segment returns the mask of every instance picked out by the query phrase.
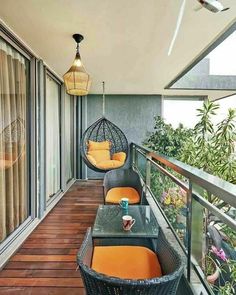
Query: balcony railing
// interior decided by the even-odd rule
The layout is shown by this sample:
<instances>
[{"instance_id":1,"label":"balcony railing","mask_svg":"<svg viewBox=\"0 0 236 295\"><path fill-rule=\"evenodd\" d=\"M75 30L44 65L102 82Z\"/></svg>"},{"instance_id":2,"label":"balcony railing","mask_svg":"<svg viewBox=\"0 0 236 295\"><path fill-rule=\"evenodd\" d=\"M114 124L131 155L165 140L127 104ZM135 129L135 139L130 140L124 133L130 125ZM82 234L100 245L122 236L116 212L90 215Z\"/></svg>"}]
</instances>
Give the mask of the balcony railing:
<instances>
[{"instance_id":1,"label":"balcony railing","mask_svg":"<svg viewBox=\"0 0 236 295\"><path fill-rule=\"evenodd\" d=\"M142 178L146 195L153 200L160 210L187 258L187 268L186 275L190 284L194 284L196 275L208 294L215 294L220 290L223 292L219 294L229 294L225 290L236 289L235 279L236 267L235 249L236 243L236 186L212 175L171 158L153 152L145 148L132 143L131 147L132 165L138 172Z\"/></svg>"}]
</instances>

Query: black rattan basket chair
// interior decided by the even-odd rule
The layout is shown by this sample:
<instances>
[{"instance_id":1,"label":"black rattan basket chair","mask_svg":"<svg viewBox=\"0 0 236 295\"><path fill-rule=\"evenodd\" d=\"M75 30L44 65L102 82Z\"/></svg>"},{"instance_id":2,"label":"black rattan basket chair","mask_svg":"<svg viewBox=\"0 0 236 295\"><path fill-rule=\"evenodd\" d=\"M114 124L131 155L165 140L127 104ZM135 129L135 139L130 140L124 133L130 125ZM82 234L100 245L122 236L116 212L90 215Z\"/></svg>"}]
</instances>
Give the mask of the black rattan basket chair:
<instances>
[{"instance_id":1,"label":"black rattan basket chair","mask_svg":"<svg viewBox=\"0 0 236 295\"><path fill-rule=\"evenodd\" d=\"M106 196L109 190L113 188L120 187L131 187L135 189L138 193L140 197L140 203L142 199L142 197L143 189L140 178L137 172L136 172L131 168L127 169L118 169L107 172L105 175L103 183L104 189L104 198L106 198Z\"/></svg>"},{"instance_id":2,"label":"black rattan basket chair","mask_svg":"<svg viewBox=\"0 0 236 295\"><path fill-rule=\"evenodd\" d=\"M95 166L89 161L87 157L88 147L88 141L90 140L96 142L109 141L111 144L111 148L110 152L112 156L114 153L123 152L126 154L126 158L125 162L127 161L128 157L129 148L127 139L123 132L114 124L110 121L104 117L102 117L94 123L89 127L87 129L84 133L82 137L81 144L81 155L83 160L88 167L93 170L99 172L106 172L113 169L101 169Z\"/></svg>"},{"instance_id":3,"label":"black rattan basket chair","mask_svg":"<svg viewBox=\"0 0 236 295\"><path fill-rule=\"evenodd\" d=\"M184 265L181 258L173 248L168 243L161 229L157 238L155 247L158 252L158 258L162 267L163 277L155 278L144 280L126 280L115 277L111 277L95 271L89 266L91 266L93 251L93 242L91 234L91 228L89 228L77 256L77 260L80 270L86 292L87 295L154 295L158 294L165 295L172 295L176 294L180 279L183 273Z\"/></svg>"}]
</instances>

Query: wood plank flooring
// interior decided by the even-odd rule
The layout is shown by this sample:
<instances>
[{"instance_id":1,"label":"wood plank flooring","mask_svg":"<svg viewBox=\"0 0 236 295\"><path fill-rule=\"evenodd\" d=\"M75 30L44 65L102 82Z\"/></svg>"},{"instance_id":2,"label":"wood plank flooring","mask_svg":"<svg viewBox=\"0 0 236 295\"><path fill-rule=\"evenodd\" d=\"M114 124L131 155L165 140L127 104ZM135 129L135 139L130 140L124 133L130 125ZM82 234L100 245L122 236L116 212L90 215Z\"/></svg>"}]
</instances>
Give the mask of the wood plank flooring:
<instances>
[{"instance_id":1,"label":"wood plank flooring","mask_svg":"<svg viewBox=\"0 0 236 295\"><path fill-rule=\"evenodd\" d=\"M84 295L84 290L82 281L79 271L76 271L76 255L82 241L87 228L93 224L98 205L103 202L102 181L88 181L75 183L55 207L39 225L9 261L0 273L0 295L14 294L21 295Z\"/></svg>"}]
</instances>

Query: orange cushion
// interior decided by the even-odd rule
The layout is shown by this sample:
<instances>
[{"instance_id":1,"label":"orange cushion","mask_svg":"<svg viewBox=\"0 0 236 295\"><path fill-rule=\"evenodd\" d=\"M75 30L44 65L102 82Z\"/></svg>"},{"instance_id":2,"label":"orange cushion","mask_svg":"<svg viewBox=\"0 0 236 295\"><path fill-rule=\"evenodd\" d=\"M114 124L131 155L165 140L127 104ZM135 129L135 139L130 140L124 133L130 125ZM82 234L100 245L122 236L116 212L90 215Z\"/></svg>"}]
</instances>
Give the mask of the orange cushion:
<instances>
[{"instance_id":1,"label":"orange cushion","mask_svg":"<svg viewBox=\"0 0 236 295\"><path fill-rule=\"evenodd\" d=\"M88 152L88 155L93 157L96 162L97 163L105 161L110 160L110 151L108 150L93 150Z\"/></svg>"},{"instance_id":2,"label":"orange cushion","mask_svg":"<svg viewBox=\"0 0 236 295\"><path fill-rule=\"evenodd\" d=\"M121 198L125 197L129 199L129 203L132 204L139 203L140 201L140 197L138 192L134 188L130 187L116 187L111 189L110 189L107 194L105 199L107 203L112 203L116 204L120 203Z\"/></svg>"},{"instance_id":3,"label":"orange cushion","mask_svg":"<svg viewBox=\"0 0 236 295\"><path fill-rule=\"evenodd\" d=\"M120 153L114 153L112 156L112 160L116 160L124 163L126 158L126 153L122 152L118 152Z\"/></svg>"},{"instance_id":4,"label":"orange cushion","mask_svg":"<svg viewBox=\"0 0 236 295\"><path fill-rule=\"evenodd\" d=\"M101 150L110 150L110 143L109 141L97 142L96 142L89 140L88 143L88 151Z\"/></svg>"},{"instance_id":5,"label":"orange cushion","mask_svg":"<svg viewBox=\"0 0 236 295\"><path fill-rule=\"evenodd\" d=\"M97 167L103 169L110 169L117 168L123 166L124 163L119 161L113 160L105 160L107 161L102 161L96 164Z\"/></svg>"},{"instance_id":6,"label":"orange cushion","mask_svg":"<svg viewBox=\"0 0 236 295\"><path fill-rule=\"evenodd\" d=\"M14 162L15 161L8 160L4 160L0 159L0 170L3 169L7 169L11 167L12 167L12 166Z\"/></svg>"},{"instance_id":7,"label":"orange cushion","mask_svg":"<svg viewBox=\"0 0 236 295\"><path fill-rule=\"evenodd\" d=\"M93 156L87 154L87 158L92 165L96 166L96 161L93 157Z\"/></svg>"},{"instance_id":8,"label":"orange cushion","mask_svg":"<svg viewBox=\"0 0 236 295\"><path fill-rule=\"evenodd\" d=\"M161 266L155 253L149 249L145 247L137 246L98 246L94 248L92 264L91 268L96 271L105 275L112 276L124 279L147 279L154 278L162 276Z\"/></svg>"}]
</instances>

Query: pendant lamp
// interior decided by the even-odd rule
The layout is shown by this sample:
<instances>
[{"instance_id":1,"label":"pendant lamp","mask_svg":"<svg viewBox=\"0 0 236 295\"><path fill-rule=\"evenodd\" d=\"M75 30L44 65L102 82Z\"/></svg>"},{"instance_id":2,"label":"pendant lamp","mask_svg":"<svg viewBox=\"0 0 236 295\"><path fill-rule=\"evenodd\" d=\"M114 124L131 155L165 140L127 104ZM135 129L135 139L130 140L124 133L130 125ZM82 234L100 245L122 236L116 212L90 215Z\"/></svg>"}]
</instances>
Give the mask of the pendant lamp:
<instances>
[{"instance_id":1,"label":"pendant lamp","mask_svg":"<svg viewBox=\"0 0 236 295\"><path fill-rule=\"evenodd\" d=\"M81 58L79 51L79 43L85 38L80 34L74 34L73 37L77 44L77 47L75 59L70 69L65 73L63 77L66 88L67 93L71 95L83 96L88 94L90 88L91 82L89 74L86 71L82 63Z\"/></svg>"}]
</instances>

